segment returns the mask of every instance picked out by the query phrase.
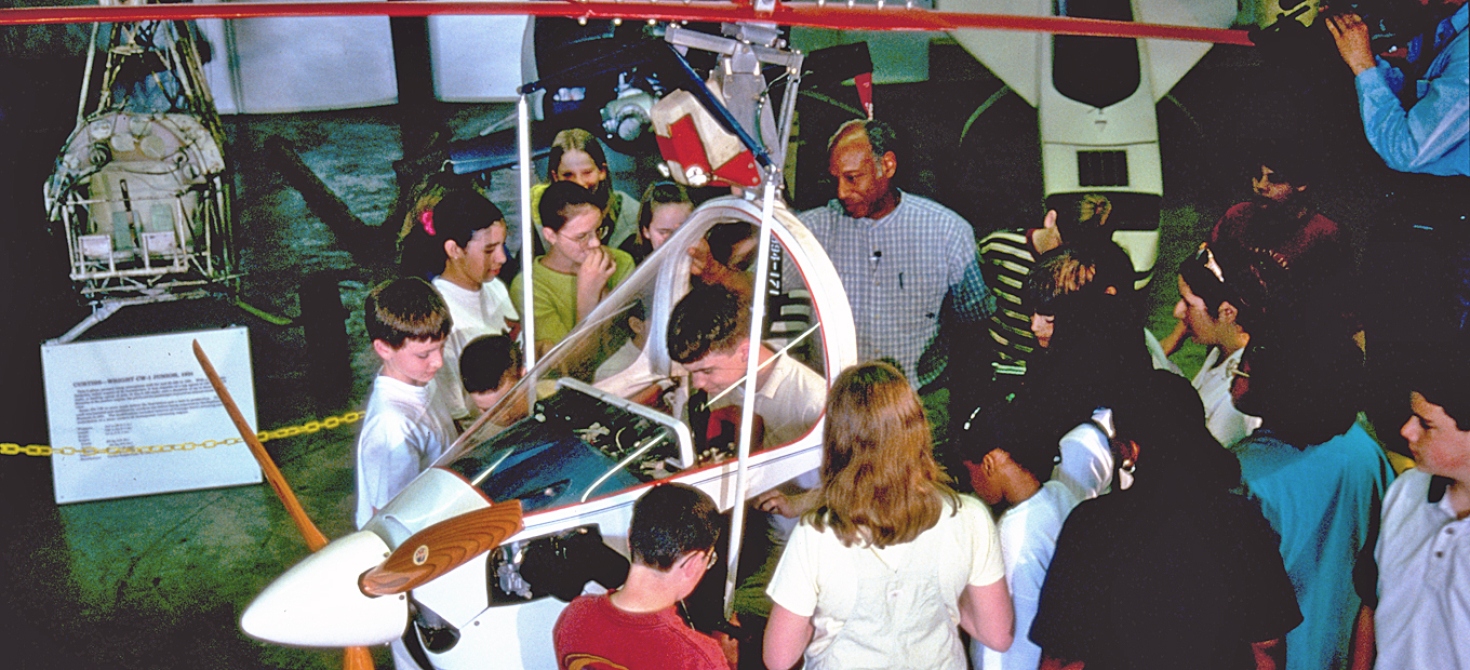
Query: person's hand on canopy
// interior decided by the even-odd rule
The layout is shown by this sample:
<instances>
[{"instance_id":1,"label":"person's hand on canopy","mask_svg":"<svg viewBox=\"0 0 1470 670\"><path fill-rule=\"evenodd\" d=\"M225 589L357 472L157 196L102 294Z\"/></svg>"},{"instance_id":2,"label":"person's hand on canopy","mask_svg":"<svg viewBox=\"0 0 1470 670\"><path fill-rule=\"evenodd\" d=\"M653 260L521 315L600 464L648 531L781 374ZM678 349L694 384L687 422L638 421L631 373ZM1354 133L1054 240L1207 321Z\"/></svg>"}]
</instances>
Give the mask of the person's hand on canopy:
<instances>
[{"instance_id":1,"label":"person's hand on canopy","mask_svg":"<svg viewBox=\"0 0 1470 670\"><path fill-rule=\"evenodd\" d=\"M690 273L693 278L707 285L720 285L748 297L752 292L751 278L748 274L722 263L713 257L707 239L700 238L687 252L691 258Z\"/></svg>"},{"instance_id":2,"label":"person's hand on canopy","mask_svg":"<svg viewBox=\"0 0 1470 670\"><path fill-rule=\"evenodd\" d=\"M754 502L756 508L767 513L776 514L789 518L796 518L815 507L818 497L818 490L811 490L789 496L778 488L766 492L758 496Z\"/></svg>"}]
</instances>

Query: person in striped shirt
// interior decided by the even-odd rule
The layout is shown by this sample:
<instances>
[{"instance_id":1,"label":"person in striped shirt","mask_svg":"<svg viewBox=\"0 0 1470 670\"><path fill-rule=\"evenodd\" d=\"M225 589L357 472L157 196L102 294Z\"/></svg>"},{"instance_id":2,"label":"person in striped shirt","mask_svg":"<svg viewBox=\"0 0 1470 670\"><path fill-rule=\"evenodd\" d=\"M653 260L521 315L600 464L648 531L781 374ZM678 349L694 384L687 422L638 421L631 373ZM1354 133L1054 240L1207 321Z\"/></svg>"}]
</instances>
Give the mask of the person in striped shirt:
<instances>
[{"instance_id":1,"label":"person in striped shirt","mask_svg":"<svg viewBox=\"0 0 1470 670\"><path fill-rule=\"evenodd\" d=\"M1064 208L1064 213L1049 210L1040 228L994 231L980 241L979 250L984 281L995 295L997 305L988 322L989 332L994 344L995 363L1023 366L1037 347L1031 328L1032 311L1023 305L1024 287L1038 257L1064 243L1108 238L1112 232L1107 223L1112 205L1104 195L1087 194L1080 197L1074 206Z\"/></svg>"}]
</instances>

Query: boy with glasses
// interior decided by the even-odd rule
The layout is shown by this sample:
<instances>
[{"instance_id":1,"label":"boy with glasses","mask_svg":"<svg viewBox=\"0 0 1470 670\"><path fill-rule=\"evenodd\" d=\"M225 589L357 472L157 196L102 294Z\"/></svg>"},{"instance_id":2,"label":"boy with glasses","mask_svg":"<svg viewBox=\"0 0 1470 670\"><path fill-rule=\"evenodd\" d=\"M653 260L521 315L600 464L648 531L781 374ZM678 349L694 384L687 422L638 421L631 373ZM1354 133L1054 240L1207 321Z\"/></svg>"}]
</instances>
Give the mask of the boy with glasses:
<instances>
[{"instance_id":1,"label":"boy with glasses","mask_svg":"<svg viewBox=\"0 0 1470 670\"><path fill-rule=\"evenodd\" d=\"M633 559L624 586L605 595L584 595L572 601L559 617L553 632L558 667L564 670L572 668L662 668L674 670L724 670L735 667L734 644L725 644L690 627L678 614L678 603L688 597L717 559L715 546L719 532L720 514L710 496L684 484L666 484L653 487L635 503L628 540Z\"/></svg>"}]
</instances>

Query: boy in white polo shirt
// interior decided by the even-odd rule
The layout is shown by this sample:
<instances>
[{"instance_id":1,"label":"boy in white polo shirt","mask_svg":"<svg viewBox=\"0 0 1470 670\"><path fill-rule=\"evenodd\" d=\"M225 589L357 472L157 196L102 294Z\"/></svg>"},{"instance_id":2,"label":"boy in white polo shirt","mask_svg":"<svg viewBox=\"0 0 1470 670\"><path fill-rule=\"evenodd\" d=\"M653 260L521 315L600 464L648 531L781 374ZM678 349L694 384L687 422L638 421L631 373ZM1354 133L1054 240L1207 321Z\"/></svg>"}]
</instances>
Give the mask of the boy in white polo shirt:
<instances>
[{"instance_id":1,"label":"boy in white polo shirt","mask_svg":"<svg viewBox=\"0 0 1470 670\"><path fill-rule=\"evenodd\" d=\"M1376 589L1360 588L1365 601L1357 622L1353 668L1414 668L1422 670L1449 670L1470 667L1470 531L1470 361L1470 352L1463 347L1438 358L1410 383L1412 415L1400 430L1414 456L1416 467L1401 474L1384 496L1381 533L1374 556L1378 574ZM1370 605L1376 595L1376 607Z\"/></svg>"}]
</instances>

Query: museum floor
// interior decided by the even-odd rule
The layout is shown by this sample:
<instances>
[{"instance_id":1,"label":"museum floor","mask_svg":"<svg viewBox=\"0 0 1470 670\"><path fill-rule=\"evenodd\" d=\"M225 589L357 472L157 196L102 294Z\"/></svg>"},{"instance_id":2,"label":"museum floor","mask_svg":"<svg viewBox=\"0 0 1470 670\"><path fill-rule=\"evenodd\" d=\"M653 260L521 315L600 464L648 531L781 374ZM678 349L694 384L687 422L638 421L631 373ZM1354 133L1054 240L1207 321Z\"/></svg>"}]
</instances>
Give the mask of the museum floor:
<instances>
[{"instance_id":1,"label":"museum floor","mask_svg":"<svg viewBox=\"0 0 1470 670\"><path fill-rule=\"evenodd\" d=\"M0 565L0 666L11 668L331 668L340 664L337 652L283 648L247 639L237 628L241 609L261 588L307 551L268 486L247 486L56 506L48 459L0 455ZM389 275L388 258L349 238L359 229L325 224L286 178L275 139L289 140L305 163L362 223L375 230L393 210L397 189L392 161L425 145L436 130L465 133L507 113L509 105L456 106L432 104L363 110L227 118L230 159L235 163L237 236L246 273L241 294L255 308L291 318L302 314L297 293L303 285L326 280L340 289L350 348L324 369L350 369L350 380L314 379L301 326L278 326L219 300L127 308L85 335L92 339L243 324L250 330L259 427L276 428L343 413L362 404L375 365L362 356L361 301L366 288ZM1371 156L1355 123L1351 85L1344 71L1303 72L1297 67L1265 64L1249 49L1217 48L1158 105L1166 189L1159 277L1150 285L1150 328L1167 333L1176 293L1171 269L1226 207L1248 195L1241 150L1257 137L1305 128L1331 142L1323 158L1334 178L1318 190L1318 201L1329 216L1347 224L1359 241L1373 215ZM11 93L3 111L6 180L0 187L8 215L0 241L0 317L6 321L0 377L6 388L0 408L0 442L48 444L38 347L86 316L65 278L65 262L43 230L40 185L72 124L80 63L0 62L0 80ZM1040 194L1035 114L1017 95L1004 96L960 139L967 117L1001 85L956 48L937 50L928 83L879 86L875 101L880 115L913 132L914 149L902 157L911 183L969 216L979 232L1032 224ZM330 538L349 531L353 431L350 427L269 442L268 447L312 517ZM623 159L614 182L636 194L630 162ZM824 197L813 185L796 201L805 207ZM802 177L826 171L820 159L803 163ZM189 467L181 458L159 456L159 467ZM823 145L825 138L800 137L807 147ZM509 171L495 178L514 184Z\"/></svg>"}]
</instances>

